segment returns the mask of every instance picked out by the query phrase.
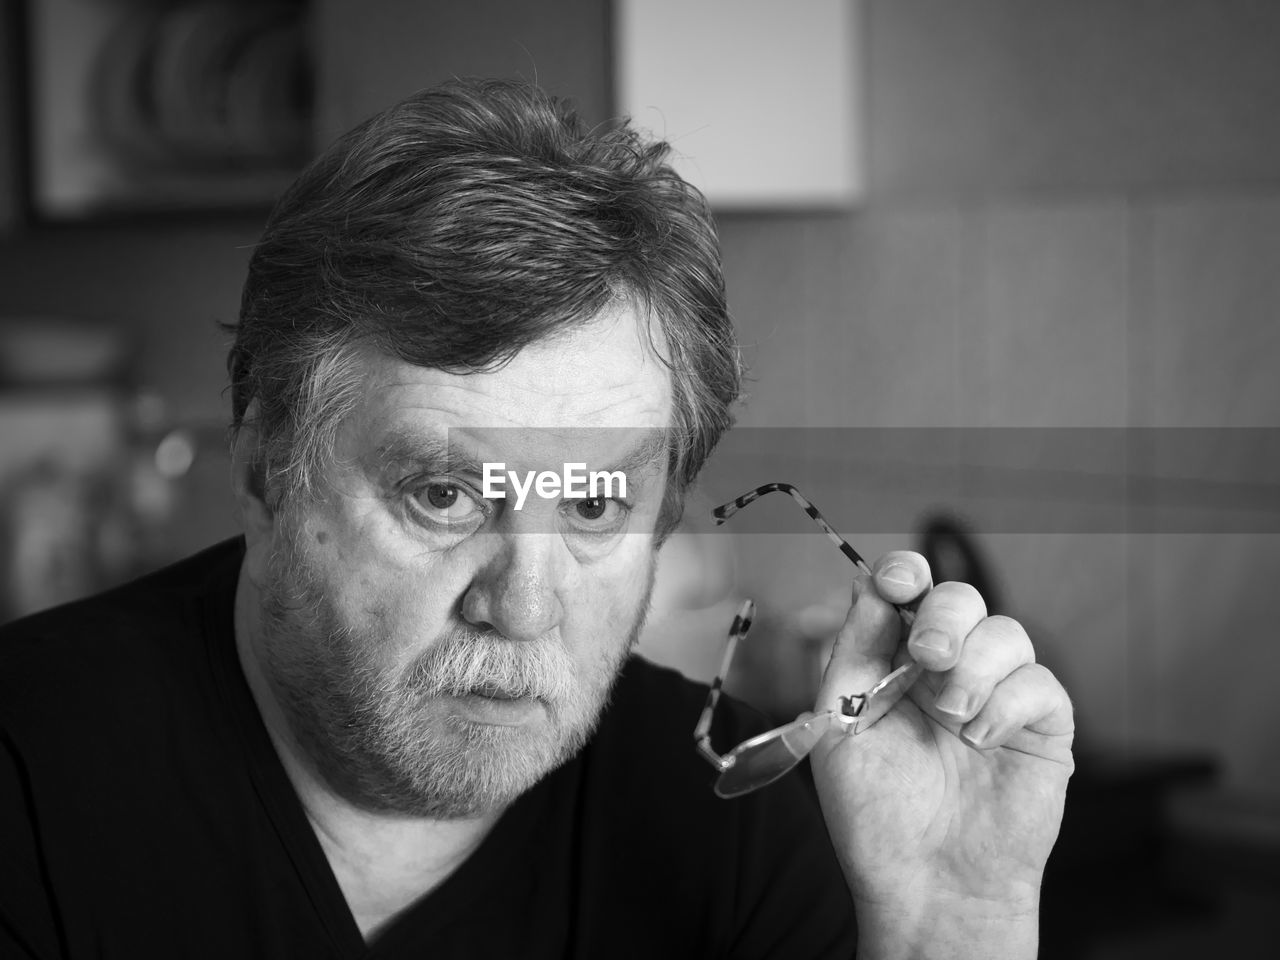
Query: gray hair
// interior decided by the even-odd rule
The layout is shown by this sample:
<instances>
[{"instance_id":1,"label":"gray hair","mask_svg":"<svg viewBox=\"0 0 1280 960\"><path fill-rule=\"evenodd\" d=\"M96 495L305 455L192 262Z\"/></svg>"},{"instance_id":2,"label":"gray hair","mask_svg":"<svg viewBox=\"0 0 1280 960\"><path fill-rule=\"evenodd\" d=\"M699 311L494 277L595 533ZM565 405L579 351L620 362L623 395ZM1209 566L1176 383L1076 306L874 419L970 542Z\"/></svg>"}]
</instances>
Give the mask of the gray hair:
<instances>
[{"instance_id":1,"label":"gray hair","mask_svg":"<svg viewBox=\"0 0 1280 960\"><path fill-rule=\"evenodd\" d=\"M741 391L742 363L728 314L716 230L706 200L668 166L668 144L646 141L626 123L587 129L565 103L521 82L457 81L416 94L358 126L313 161L275 207L250 263L229 363L235 432L255 402L265 493L279 504L312 494L330 456L338 427L355 403L360 383L358 356L369 346L416 365L462 373L498 369L526 345L593 318L613 300L630 299L660 329L665 350L656 351L672 372L674 403L665 530L678 523L684 492L733 420L731 408Z\"/></svg>"}]
</instances>

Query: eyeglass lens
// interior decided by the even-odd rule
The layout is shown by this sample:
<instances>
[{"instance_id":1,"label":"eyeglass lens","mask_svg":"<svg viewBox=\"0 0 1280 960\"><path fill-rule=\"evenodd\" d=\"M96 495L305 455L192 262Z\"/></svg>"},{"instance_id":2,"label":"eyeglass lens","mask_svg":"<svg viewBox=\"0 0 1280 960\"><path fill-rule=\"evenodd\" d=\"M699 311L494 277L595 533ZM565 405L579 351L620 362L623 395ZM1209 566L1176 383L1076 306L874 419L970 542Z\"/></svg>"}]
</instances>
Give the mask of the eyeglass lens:
<instances>
[{"instance_id":1,"label":"eyeglass lens","mask_svg":"<svg viewBox=\"0 0 1280 960\"><path fill-rule=\"evenodd\" d=\"M835 714L829 711L818 715L799 719L787 725L760 735L741 744L726 756L734 761L719 777L715 786L715 793L724 798L736 797L772 783L797 765L814 747L830 727Z\"/></svg>"}]
</instances>

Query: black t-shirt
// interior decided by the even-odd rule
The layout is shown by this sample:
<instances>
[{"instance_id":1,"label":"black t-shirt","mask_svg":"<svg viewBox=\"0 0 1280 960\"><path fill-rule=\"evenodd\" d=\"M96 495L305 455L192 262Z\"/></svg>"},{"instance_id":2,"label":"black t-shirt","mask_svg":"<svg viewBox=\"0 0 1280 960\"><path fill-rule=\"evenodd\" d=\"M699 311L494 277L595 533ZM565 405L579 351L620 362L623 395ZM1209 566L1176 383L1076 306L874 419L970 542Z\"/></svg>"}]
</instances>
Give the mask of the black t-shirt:
<instances>
[{"instance_id":1,"label":"black t-shirt","mask_svg":"<svg viewBox=\"0 0 1280 960\"><path fill-rule=\"evenodd\" d=\"M723 801L712 793L713 771L695 752L691 735L707 689L639 658L629 661L591 744L512 804L480 846L449 878L366 945L261 721L236 657L231 610L244 543L236 539L111 593L19 621L0 630L0 958L367 958L850 957L854 949L853 909L816 804L797 775L745 798ZM759 729L759 719L739 704L723 701L714 741L723 749Z\"/></svg>"}]
</instances>

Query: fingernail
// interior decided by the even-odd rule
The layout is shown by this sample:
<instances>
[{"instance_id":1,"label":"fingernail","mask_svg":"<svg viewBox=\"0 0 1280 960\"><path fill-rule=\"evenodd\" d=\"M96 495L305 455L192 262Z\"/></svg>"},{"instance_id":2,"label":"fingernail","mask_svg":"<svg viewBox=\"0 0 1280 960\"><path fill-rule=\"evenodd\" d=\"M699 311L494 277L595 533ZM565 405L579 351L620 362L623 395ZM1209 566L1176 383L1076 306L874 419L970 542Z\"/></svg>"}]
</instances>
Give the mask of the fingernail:
<instances>
[{"instance_id":1,"label":"fingernail","mask_svg":"<svg viewBox=\"0 0 1280 960\"><path fill-rule=\"evenodd\" d=\"M950 641L946 634L939 630L930 628L919 632L911 638L910 644L920 650L942 655L948 654L950 649Z\"/></svg>"},{"instance_id":2,"label":"fingernail","mask_svg":"<svg viewBox=\"0 0 1280 960\"><path fill-rule=\"evenodd\" d=\"M991 725L986 719L978 718L971 722L962 729L961 737L976 748L981 748L991 731Z\"/></svg>"},{"instance_id":3,"label":"fingernail","mask_svg":"<svg viewBox=\"0 0 1280 960\"><path fill-rule=\"evenodd\" d=\"M901 563L892 563L881 571L880 578L883 582L909 588L915 586L915 577L910 567Z\"/></svg>"},{"instance_id":4,"label":"fingernail","mask_svg":"<svg viewBox=\"0 0 1280 960\"><path fill-rule=\"evenodd\" d=\"M935 707L940 711L956 717L962 717L968 714L969 709L970 697L963 689L953 685L947 685L935 700Z\"/></svg>"}]
</instances>

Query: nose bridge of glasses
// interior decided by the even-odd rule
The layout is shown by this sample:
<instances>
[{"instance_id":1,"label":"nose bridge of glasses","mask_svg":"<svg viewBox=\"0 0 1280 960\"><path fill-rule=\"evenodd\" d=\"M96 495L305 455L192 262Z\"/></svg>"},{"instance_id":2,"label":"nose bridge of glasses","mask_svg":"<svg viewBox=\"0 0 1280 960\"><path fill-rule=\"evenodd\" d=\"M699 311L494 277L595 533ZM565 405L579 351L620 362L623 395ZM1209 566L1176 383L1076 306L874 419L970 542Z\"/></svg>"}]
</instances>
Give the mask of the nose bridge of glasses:
<instances>
[{"instance_id":1,"label":"nose bridge of glasses","mask_svg":"<svg viewBox=\"0 0 1280 960\"><path fill-rule=\"evenodd\" d=\"M886 715L924 671L921 665L913 661L900 665L865 694L856 694L841 698L841 721L848 733L855 734L864 732Z\"/></svg>"}]
</instances>

